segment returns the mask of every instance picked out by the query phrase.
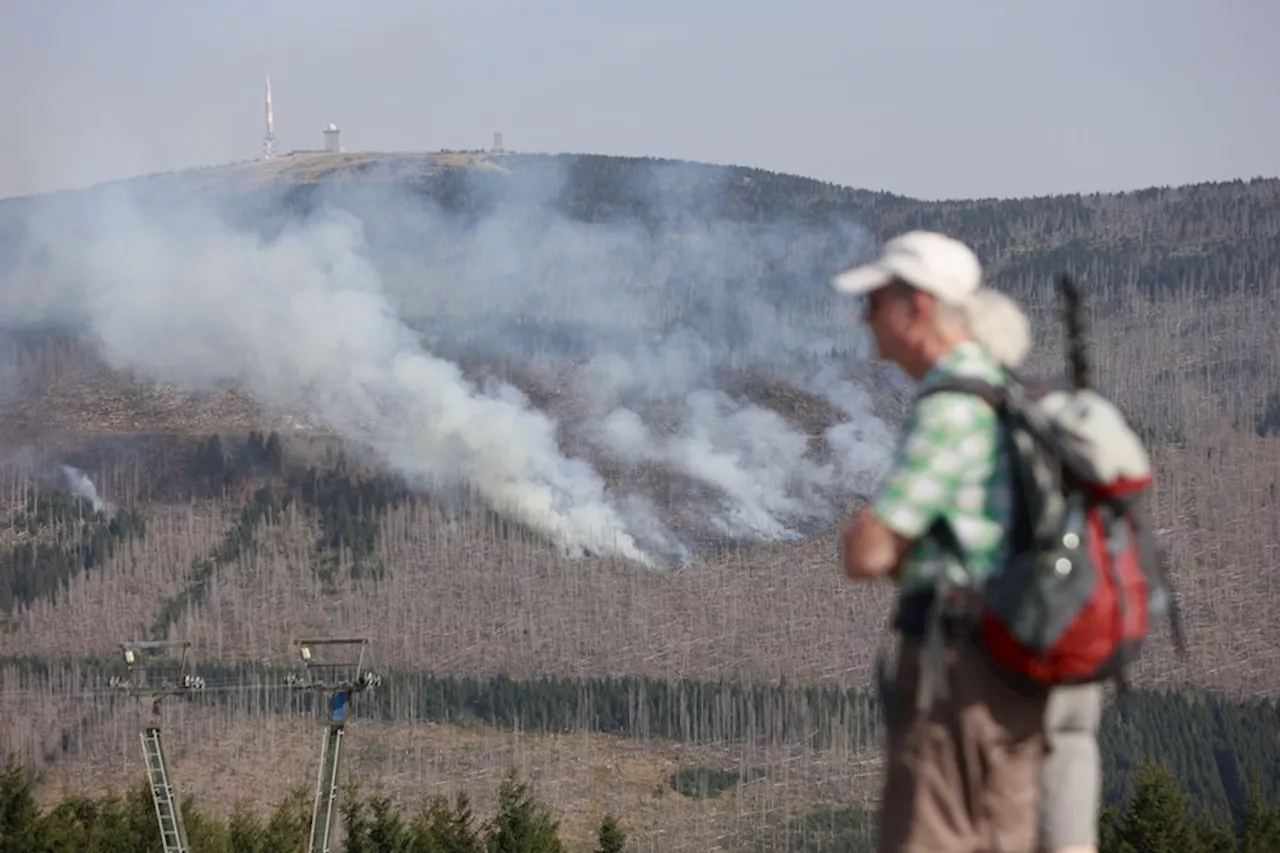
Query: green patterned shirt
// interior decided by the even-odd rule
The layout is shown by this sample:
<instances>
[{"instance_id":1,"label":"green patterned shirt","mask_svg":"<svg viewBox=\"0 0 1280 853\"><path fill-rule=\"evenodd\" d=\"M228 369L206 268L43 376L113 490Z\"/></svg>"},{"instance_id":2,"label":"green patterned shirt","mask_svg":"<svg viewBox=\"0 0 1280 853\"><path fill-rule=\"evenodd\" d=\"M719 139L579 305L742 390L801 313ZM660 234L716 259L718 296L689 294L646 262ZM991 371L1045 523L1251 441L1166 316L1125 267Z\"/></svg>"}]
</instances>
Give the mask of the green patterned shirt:
<instances>
[{"instance_id":1,"label":"green patterned shirt","mask_svg":"<svg viewBox=\"0 0 1280 853\"><path fill-rule=\"evenodd\" d=\"M1007 375L975 342L963 343L937 363L920 383L916 399L905 424L891 468L874 503L875 513L885 525L904 537L917 540L905 559L898 581L901 591L914 591L931 585L945 555L926 533L940 515L946 518L967 555L972 572L984 577L1002 559L1006 541L1005 533L1012 520L1013 478L1011 460L1003 445L995 411L976 395L941 392L920 399L919 392L947 379L966 377L1003 385ZM965 584L965 576L958 563L945 556L953 583Z\"/></svg>"}]
</instances>

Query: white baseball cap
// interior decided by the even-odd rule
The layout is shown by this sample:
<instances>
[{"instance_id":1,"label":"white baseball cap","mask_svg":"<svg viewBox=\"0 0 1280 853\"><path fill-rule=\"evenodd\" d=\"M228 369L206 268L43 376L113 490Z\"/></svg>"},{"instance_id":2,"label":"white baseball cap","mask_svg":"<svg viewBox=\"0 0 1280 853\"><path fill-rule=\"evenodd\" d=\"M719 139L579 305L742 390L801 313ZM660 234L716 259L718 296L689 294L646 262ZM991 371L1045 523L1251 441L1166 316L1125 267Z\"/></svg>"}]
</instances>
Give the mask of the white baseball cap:
<instances>
[{"instance_id":1,"label":"white baseball cap","mask_svg":"<svg viewBox=\"0 0 1280 853\"><path fill-rule=\"evenodd\" d=\"M959 304L982 287L982 266L973 250L962 242L937 232L915 230L897 236L884 244L877 258L866 264L843 271L832 279L834 289L844 294L865 295L898 279L946 303Z\"/></svg>"}]
</instances>

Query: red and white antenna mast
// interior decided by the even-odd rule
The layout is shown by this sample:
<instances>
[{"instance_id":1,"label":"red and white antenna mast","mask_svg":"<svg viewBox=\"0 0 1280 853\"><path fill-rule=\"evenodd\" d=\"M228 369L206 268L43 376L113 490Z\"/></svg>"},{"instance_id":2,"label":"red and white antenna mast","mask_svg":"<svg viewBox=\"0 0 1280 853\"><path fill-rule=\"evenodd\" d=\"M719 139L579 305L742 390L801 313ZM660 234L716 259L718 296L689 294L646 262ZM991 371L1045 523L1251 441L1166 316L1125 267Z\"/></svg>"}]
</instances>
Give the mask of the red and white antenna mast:
<instances>
[{"instance_id":1,"label":"red and white antenna mast","mask_svg":"<svg viewBox=\"0 0 1280 853\"><path fill-rule=\"evenodd\" d=\"M263 159L272 159L275 155L275 145L274 122L270 78L268 74L266 78L265 102L266 118L266 130L263 140Z\"/></svg>"}]
</instances>

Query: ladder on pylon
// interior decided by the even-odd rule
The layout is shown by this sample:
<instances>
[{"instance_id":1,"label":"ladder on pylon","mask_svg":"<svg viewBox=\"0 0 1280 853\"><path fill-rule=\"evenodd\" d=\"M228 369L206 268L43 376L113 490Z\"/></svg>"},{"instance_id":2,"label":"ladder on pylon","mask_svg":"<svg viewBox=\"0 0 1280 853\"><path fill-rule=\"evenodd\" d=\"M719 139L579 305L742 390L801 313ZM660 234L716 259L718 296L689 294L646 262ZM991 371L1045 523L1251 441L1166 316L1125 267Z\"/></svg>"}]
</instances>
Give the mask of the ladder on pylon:
<instances>
[{"instance_id":1,"label":"ladder on pylon","mask_svg":"<svg viewBox=\"0 0 1280 853\"><path fill-rule=\"evenodd\" d=\"M181 814L168 773L159 726L150 725L140 734L148 777L162 840L164 853L189 853L189 846Z\"/></svg>"},{"instance_id":2,"label":"ladder on pylon","mask_svg":"<svg viewBox=\"0 0 1280 853\"><path fill-rule=\"evenodd\" d=\"M323 743L315 805L313 813L311 837L309 853L331 853L330 842L334 813L334 807L337 797L337 783L342 742L345 726L343 722L335 722L329 726Z\"/></svg>"}]
</instances>

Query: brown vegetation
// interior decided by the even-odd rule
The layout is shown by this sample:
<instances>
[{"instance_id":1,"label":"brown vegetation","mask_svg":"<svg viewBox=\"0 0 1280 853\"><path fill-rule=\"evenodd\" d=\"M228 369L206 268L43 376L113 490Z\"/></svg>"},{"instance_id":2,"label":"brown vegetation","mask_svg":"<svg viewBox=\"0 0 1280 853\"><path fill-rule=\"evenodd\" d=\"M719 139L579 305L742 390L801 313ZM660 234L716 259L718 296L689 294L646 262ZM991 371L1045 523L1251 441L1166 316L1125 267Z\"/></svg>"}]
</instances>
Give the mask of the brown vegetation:
<instances>
[{"instance_id":1,"label":"brown vegetation","mask_svg":"<svg viewBox=\"0 0 1280 853\"><path fill-rule=\"evenodd\" d=\"M478 814L493 811L501 778L512 767L531 782L561 823L562 836L573 850L589 850L591 837L607 810L619 815L645 851L735 849L734 839L748 839L785 821L816 803L836 806L872 795L879 764L878 752L814 751L802 747L694 746L583 734L552 735L428 724L410 725L361 722L353 727L344 764L346 778L359 781L362 792L383 792L408 811L424 797L465 790ZM181 794L194 794L202 806L223 817L239 802L262 814L295 788L313 785L323 727L317 719L175 709L168 719L166 746ZM144 773L137 744L136 724L126 712L101 726L92 752L46 769L40 800L51 805L70 793L101 793L131 785ZM743 780L712 797L683 794L674 789L670 778L684 767L737 771ZM754 775L767 767L771 775Z\"/></svg>"},{"instance_id":2,"label":"brown vegetation","mask_svg":"<svg viewBox=\"0 0 1280 853\"><path fill-rule=\"evenodd\" d=\"M496 520L487 514L454 519L427 498L388 511L378 555L391 570L383 581L361 581L336 598L326 594L310 570L314 526L297 511L271 521L239 566L220 569L207 602L185 615L174 631L211 657L279 655L299 632L368 631L384 666L479 672L731 676L753 680L785 677L861 684L885 614L884 591L848 586L835 571L833 531L804 542L708 553L683 570L656 574L604 560L562 560L536 540L496 537ZM1240 295L1230 300L1204 300L1193 314L1188 303L1158 303L1134 297L1124 311L1097 323L1098 374L1139 423L1160 426L1155 445L1160 472L1154 507L1193 635L1193 659L1186 669L1155 653L1142 675L1248 692L1268 690L1280 636L1266 617L1276 592L1270 566L1280 541L1273 494L1280 470L1273 440L1250 434L1264 390L1221 378L1223 367L1247 357L1261 376L1280 375L1280 358L1267 340L1276 310L1266 298ZM192 560L209 551L231 522L233 509L209 501L151 508L148 535L118 556L108 569L78 579L56 605L43 601L12 615L15 629L0 639L2 654L78 654L106 650L146 625L159 602L181 590ZM1035 369L1050 370L1059 354L1048 304L1037 323L1045 332ZM100 473L105 494L132 494L130 471L107 465ZM23 474L12 475L3 493L19 493Z\"/></svg>"}]
</instances>

